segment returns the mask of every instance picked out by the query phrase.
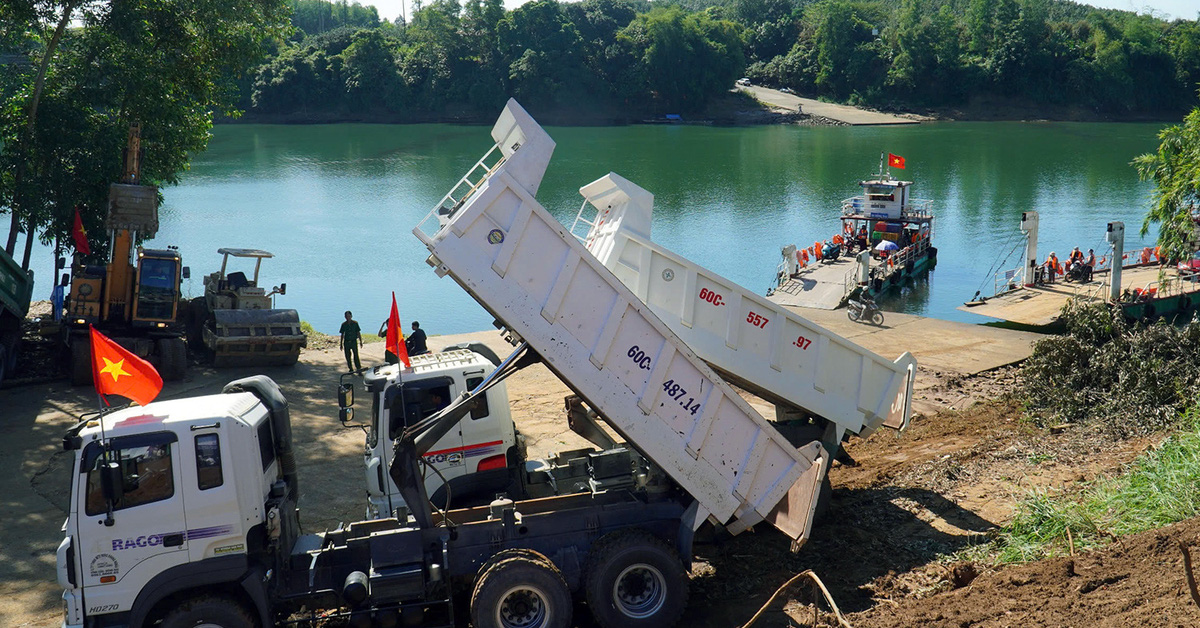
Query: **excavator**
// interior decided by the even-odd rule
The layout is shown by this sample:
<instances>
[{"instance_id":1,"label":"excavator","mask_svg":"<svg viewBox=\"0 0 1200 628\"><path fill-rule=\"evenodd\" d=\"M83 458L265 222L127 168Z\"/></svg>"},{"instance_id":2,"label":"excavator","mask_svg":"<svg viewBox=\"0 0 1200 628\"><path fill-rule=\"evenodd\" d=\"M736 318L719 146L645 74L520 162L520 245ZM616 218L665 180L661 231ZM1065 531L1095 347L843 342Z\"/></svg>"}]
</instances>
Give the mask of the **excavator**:
<instances>
[{"instance_id":1,"label":"excavator","mask_svg":"<svg viewBox=\"0 0 1200 628\"><path fill-rule=\"evenodd\" d=\"M105 265L72 264L69 295L65 300L62 330L72 384L83 385L93 382L89 326L93 326L119 344L151 362L165 381L183 380L187 368L187 352L183 326L179 321L181 280L190 276L176 248L148 249L137 245L138 238L152 239L158 230L158 190L154 185L141 185L140 174L141 164L140 125L134 122L130 129L124 157L124 170L119 183L110 184L106 226L110 243L110 261Z\"/></svg>"},{"instance_id":2,"label":"excavator","mask_svg":"<svg viewBox=\"0 0 1200 628\"><path fill-rule=\"evenodd\" d=\"M220 270L204 277L204 296L193 299L189 305L188 338L194 352L211 354L215 367L291 365L297 362L302 348L307 347L307 339L301 330L299 317L296 309L274 309L273 296L286 294L286 282L269 291L258 285L262 261L273 257L272 253L258 249L220 248L217 252L223 256ZM244 271L230 271L230 257L255 260L253 274L249 279Z\"/></svg>"}]
</instances>

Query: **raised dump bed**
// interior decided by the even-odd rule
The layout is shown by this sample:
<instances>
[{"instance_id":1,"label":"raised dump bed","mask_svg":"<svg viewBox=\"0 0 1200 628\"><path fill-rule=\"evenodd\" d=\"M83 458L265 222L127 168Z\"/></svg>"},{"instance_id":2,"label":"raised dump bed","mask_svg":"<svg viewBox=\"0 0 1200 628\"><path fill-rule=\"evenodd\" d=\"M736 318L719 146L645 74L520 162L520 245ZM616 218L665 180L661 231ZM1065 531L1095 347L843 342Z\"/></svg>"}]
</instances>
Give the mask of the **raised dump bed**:
<instances>
[{"instance_id":1,"label":"raised dump bed","mask_svg":"<svg viewBox=\"0 0 1200 628\"><path fill-rule=\"evenodd\" d=\"M797 450L692 351L663 322L534 199L555 143L512 99L491 133L497 144L414 231L431 252L429 262L440 276L450 275L482 305L541 356L547 365L609 424L697 500L696 526L708 515L737 533L765 518L799 542L808 537L814 500L823 477L824 461L820 442L814 441Z\"/></svg>"},{"instance_id":2,"label":"raised dump bed","mask_svg":"<svg viewBox=\"0 0 1200 628\"><path fill-rule=\"evenodd\" d=\"M586 200L571 231L578 233L586 225L588 232L578 237L596 257L703 359L729 381L778 404L797 408L835 423L844 430L866 437L881 425L902 429L909 421L916 360L909 352L890 361L723 277L652 242L650 235L653 194L616 174L609 174L579 190ZM592 207L594 219L583 219Z\"/></svg>"}]
</instances>

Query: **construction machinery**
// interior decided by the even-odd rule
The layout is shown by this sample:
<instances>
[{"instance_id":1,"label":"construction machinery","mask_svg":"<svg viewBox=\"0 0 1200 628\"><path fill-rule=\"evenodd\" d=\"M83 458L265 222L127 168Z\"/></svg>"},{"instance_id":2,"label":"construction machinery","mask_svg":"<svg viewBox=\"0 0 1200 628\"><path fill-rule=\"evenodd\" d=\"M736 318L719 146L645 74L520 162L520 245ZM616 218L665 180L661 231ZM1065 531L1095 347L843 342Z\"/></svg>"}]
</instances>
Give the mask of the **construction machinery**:
<instances>
[{"instance_id":1,"label":"construction machinery","mask_svg":"<svg viewBox=\"0 0 1200 628\"><path fill-rule=\"evenodd\" d=\"M183 380L187 368L187 353L183 326L179 319L181 279L190 276L176 248L147 249L137 245L138 238L152 239L158 230L158 189L154 186L140 184L141 149L139 124L131 125L121 181L110 185L106 226L110 243L110 261L104 266L72 264L69 294L65 300L62 330L72 383L80 386L92 382L92 370L89 325L94 327L133 353L150 361L165 381Z\"/></svg>"},{"instance_id":2,"label":"construction machinery","mask_svg":"<svg viewBox=\"0 0 1200 628\"><path fill-rule=\"evenodd\" d=\"M272 253L258 249L220 248L217 252L223 256L220 270L204 277L204 296L192 300L189 306L188 335L193 350L211 353L215 367L293 365L298 359L302 348L307 347L307 337L301 332L300 319L295 309L275 309L273 296L286 294L286 282L274 287L269 292L258 284L262 260L274 257ZM230 258L255 260L252 278L248 278L244 271L230 271L229 264Z\"/></svg>"}]
</instances>

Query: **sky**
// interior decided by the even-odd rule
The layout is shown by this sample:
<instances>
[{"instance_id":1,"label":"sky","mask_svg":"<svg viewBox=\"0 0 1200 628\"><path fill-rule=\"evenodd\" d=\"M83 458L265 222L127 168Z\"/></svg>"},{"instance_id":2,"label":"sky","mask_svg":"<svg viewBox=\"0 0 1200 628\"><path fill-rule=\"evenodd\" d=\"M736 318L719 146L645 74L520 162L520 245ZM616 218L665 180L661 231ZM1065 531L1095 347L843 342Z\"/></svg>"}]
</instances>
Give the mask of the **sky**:
<instances>
[{"instance_id":1,"label":"sky","mask_svg":"<svg viewBox=\"0 0 1200 628\"><path fill-rule=\"evenodd\" d=\"M1182 18L1195 20L1200 12L1200 4L1195 0L1091 0L1081 3L1099 7L1133 11L1140 13L1151 12L1167 19ZM402 9L411 12L412 0L358 0L362 5L374 5L378 10L381 18L392 20L401 14ZM528 0L505 0L505 7L511 10Z\"/></svg>"}]
</instances>

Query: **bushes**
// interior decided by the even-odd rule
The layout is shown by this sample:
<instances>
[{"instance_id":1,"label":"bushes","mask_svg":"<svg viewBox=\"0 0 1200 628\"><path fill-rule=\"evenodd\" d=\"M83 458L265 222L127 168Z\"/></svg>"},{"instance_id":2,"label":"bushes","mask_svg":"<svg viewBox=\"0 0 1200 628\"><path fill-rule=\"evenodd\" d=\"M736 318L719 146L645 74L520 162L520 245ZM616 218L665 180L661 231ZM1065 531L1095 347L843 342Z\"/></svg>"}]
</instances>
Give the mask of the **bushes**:
<instances>
[{"instance_id":1,"label":"bushes","mask_svg":"<svg viewBox=\"0 0 1200 628\"><path fill-rule=\"evenodd\" d=\"M1123 438L1153 432L1173 425L1200 393L1200 324L1193 322L1181 327L1161 322L1146 326L1127 323L1119 311L1100 305L1081 306L1071 302L1066 306L1060 319L1067 325L1066 334L1039 341L1022 369L1023 395L1027 411L1035 423L1043 426L1064 422L1101 425L1114 436Z\"/></svg>"}]
</instances>

